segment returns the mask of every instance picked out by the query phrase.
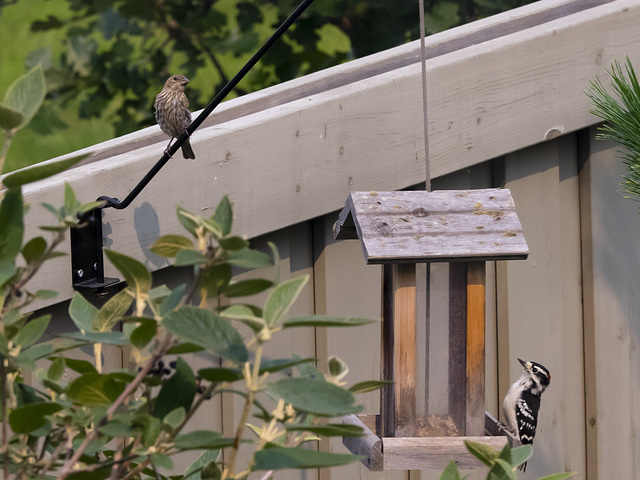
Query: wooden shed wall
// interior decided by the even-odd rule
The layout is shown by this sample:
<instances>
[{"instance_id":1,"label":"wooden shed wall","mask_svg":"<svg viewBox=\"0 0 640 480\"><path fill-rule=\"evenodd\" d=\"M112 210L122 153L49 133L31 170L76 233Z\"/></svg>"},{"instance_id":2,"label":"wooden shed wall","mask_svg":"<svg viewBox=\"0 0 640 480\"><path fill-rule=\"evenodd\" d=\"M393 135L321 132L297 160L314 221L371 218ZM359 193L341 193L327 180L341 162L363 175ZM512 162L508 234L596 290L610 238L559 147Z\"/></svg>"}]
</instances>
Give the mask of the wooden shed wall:
<instances>
[{"instance_id":1,"label":"wooden shed wall","mask_svg":"<svg viewBox=\"0 0 640 480\"><path fill-rule=\"evenodd\" d=\"M511 189L531 252L529 260L488 265L487 341L487 410L498 415L503 394L521 372L516 357L538 360L552 371L552 383L544 398L535 455L524 478L535 478L560 470L574 470L589 480L616 478L640 479L640 324L638 320L640 267L638 206L618 193L622 167L611 145L596 141L584 89L588 80L624 54L640 61L640 0L619 0L577 13L498 38L439 53L429 62L430 108L434 188L479 188L505 185ZM236 206L238 233L249 235L258 246L273 240L282 251L281 278L304 273L312 276L295 311L381 318L381 267L365 266L358 241L333 242L331 228L349 190L405 188L420 182L423 172L419 75L415 43L222 106L220 123L210 125L193 141L203 158L194 163L172 162L127 212L106 212L107 236L111 246L146 262L158 283L179 284L187 273L164 270L166 263L148 251L155 235L179 232L173 209L177 203L199 212L210 211L223 193L229 193ZM38 203L61 198L63 180L71 183L84 201L122 189L125 193L153 162L162 148L157 129L150 129L98 146L96 160L56 178L30 186L25 192L32 208L28 231L47 221ZM321 357L336 354L350 363L350 382L379 377L379 328L374 325L352 330L294 330L275 341L272 356L284 351ZM548 0L430 38L434 51L464 39L557 8L570 8L581 1ZM436 479L438 472L370 473L357 464L331 471L285 474L284 479L311 478ZM38 279L38 289L61 285L63 302L47 307L56 313L55 330L65 329L65 299L71 295L68 259L58 259ZM201 419L228 431L239 413L233 398L225 397L210 404ZM361 399L368 413L377 413L378 397L372 393ZM115 351L105 352L109 364L121 365L122 355ZM321 447L344 451L338 441ZM438 375L431 375L429 385L438 385ZM196 365L209 361L205 358L193 357Z\"/></svg>"}]
</instances>

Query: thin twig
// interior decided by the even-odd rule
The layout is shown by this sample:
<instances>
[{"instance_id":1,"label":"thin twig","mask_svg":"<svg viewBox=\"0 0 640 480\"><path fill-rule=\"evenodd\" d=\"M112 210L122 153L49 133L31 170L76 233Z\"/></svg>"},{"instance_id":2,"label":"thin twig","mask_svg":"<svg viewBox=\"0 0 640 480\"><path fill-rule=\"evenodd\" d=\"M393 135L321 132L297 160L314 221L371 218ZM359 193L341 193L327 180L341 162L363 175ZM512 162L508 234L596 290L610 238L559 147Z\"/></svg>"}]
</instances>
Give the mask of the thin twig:
<instances>
[{"instance_id":1,"label":"thin twig","mask_svg":"<svg viewBox=\"0 0 640 480\"><path fill-rule=\"evenodd\" d=\"M66 461L60 474L56 480L64 480L71 474L73 467L78 461L88 446L97 437L99 427L105 424L132 393L136 390L153 366L165 353L171 343L172 338L171 334L167 334L161 343L160 343L147 363L140 371L131 383L129 383L125 389L106 412L106 416L101 419L93 430L89 433L70 459Z\"/></svg>"}]
</instances>

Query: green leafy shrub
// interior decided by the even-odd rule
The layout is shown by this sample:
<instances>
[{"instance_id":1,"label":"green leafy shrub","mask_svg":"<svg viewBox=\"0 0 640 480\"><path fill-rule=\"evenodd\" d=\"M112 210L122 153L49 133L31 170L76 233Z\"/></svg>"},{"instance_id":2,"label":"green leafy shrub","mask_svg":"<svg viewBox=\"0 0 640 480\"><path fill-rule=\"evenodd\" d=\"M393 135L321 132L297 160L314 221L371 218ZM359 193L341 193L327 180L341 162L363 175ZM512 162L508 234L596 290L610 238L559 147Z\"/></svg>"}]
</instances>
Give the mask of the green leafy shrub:
<instances>
[{"instance_id":1,"label":"green leafy shrub","mask_svg":"<svg viewBox=\"0 0 640 480\"><path fill-rule=\"evenodd\" d=\"M97 308L78 292L73 296L67 312L77 329L48 341L41 341L51 319L49 315L34 317L23 310L37 298L51 298L55 291L30 291L29 282L46 261L61 254L57 250L67 229L78 227L78 215L100 205L95 202L82 205L67 184L62 208L46 205L57 223L42 228L52 239L39 236L24 242L23 184L57 173L80 159L76 158L56 163L44 164L5 176L0 205L0 380L2 424L1 461L5 479L164 479L173 467L172 455L194 450L201 454L183 474L171 476L175 479L244 479L253 471L270 472L287 468L313 468L335 466L358 460L358 456L323 452L303 446L322 437L362 435L360 428L329 422L330 418L360 411L354 394L371 390L372 382L343 387L347 366L338 359L330 359L331 370L325 376L315 369L313 358L288 357L266 360L263 356L265 344L285 329L321 326L357 326L370 322L362 319L313 316L290 318L288 312L308 281L308 275L278 281L279 256L274 245L270 255L251 249L248 241L232 234L233 215L231 202L224 196L212 217L201 217L178 207L177 215L187 235L163 235L153 244L152 252L194 269L193 282L171 289L164 285L152 288L152 275L141 262L110 249L104 253L126 281L126 287ZM231 438L210 430L193 430L189 420L206 401L225 392L237 395L243 402L242 413ZM7 101L0 107L0 121L6 140L37 110L31 100L20 104ZM105 372L100 356L104 345L129 348L137 369ZM233 280L232 267L249 269L276 266L274 279ZM183 355L203 350L220 359L219 363L194 372ZM261 292L268 293L262 306L240 303L219 307L218 296L237 300ZM96 364L66 356L70 350L88 346L94 348ZM30 100L34 76L43 76L39 67L17 82ZM251 444L254 452L247 464L240 465L237 455L241 444ZM37 372L38 385L27 385L22 377L26 370ZM273 378L273 374L296 366L299 376ZM62 381L65 368L76 373L70 382ZM255 434L253 440L244 439L247 429ZM36 368L48 359L46 369Z\"/></svg>"},{"instance_id":2,"label":"green leafy shrub","mask_svg":"<svg viewBox=\"0 0 640 480\"><path fill-rule=\"evenodd\" d=\"M517 468L523 464L532 456L532 445L523 445L515 448L511 448L507 445L500 451L480 443L469 441L465 441L465 445L469 451L471 453L488 468L486 480L517 480ZM440 480L462 480L456 463L451 461L440 476ZM554 474L540 478L539 480L565 480L575 475L575 472L562 473Z\"/></svg>"}]
</instances>

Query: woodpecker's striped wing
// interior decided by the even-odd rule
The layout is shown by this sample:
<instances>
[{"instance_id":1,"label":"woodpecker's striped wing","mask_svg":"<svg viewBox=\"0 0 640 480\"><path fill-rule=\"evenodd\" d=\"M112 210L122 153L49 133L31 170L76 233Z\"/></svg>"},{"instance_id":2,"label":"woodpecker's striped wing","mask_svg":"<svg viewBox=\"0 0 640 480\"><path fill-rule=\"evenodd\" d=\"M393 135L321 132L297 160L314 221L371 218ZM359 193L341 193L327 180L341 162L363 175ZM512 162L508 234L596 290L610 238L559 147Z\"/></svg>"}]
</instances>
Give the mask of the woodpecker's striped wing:
<instances>
[{"instance_id":1,"label":"woodpecker's striped wing","mask_svg":"<svg viewBox=\"0 0 640 480\"><path fill-rule=\"evenodd\" d=\"M525 391L520 399L519 398L516 404L516 415L519 437L522 444L532 444L536 432L538 412L540 405L540 396Z\"/></svg>"}]
</instances>

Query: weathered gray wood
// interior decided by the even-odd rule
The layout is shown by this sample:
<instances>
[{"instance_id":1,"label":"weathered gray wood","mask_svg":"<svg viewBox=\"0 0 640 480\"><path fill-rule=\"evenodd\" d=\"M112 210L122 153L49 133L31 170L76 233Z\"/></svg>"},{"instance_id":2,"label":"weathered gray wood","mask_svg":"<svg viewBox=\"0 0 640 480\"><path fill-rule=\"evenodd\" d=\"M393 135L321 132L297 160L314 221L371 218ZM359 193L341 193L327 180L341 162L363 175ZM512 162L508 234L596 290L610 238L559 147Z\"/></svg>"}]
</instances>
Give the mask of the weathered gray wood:
<instances>
[{"instance_id":1,"label":"weathered gray wood","mask_svg":"<svg viewBox=\"0 0 640 480\"><path fill-rule=\"evenodd\" d=\"M381 438L374 434L369 427L362 422L356 415L348 415L343 418L343 423L361 427L365 432L364 436L360 437L344 437L342 441L344 446L352 453L356 455L361 455L365 457L361 461L367 468L373 471L379 471L383 470L382 446L382 442Z\"/></svg>"},{"instance_id":2,"label":"weathered gray wood","mask_svg":"<svg viewBox=\"0 0 640 480\"><path fill-rule=\"evenodd\" d=\"M510 192L505 189L480 189L478 190L373 192L351 192L334 230L338 238L352 238L352 229L341 237L342 225L348 225L351 220L362 243L367 263L429 262L438 261L467 260L525 259L528 254L528 249Z\"/></svg>"},{"instance_id":3,"label":"weathered gray wood","mask_svg":"<svg viewBox=\"0 0 640 480\"><path fill-rule=\"evenodd\" d=\"M450 461L456 461L460 469L466 469L487 468L469 452L464 445L464 440L469 440L487 445L500 450L508 443L505 437L483 436L479 437L430 437L408 438L382 438L383 466L384 470L425 470L430 469L441 470L445 468Z\"/></svg>"}]
</instances>

